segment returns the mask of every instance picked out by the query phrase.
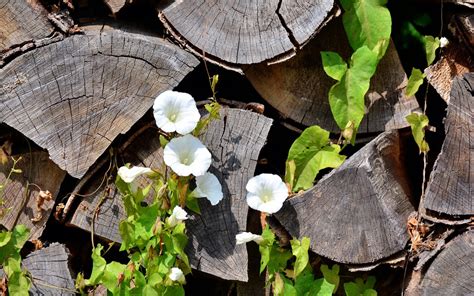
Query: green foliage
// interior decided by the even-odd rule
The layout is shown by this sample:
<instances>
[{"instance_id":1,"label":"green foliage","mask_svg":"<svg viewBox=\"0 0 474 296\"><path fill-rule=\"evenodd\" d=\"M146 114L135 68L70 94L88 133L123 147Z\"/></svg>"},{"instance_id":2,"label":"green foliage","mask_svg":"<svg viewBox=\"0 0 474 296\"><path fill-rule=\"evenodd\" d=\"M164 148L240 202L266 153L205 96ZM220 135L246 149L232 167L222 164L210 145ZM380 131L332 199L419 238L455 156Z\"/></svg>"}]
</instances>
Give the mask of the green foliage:
<instances>
[{"instance_id":1,"label":"green foliage","mask_svg":"<svg viewBox=\"0 0 474 296\"><path fill-rule=\"evenodd\" d=\"M309 250L310 242L309 238L305 237L303 237L301 241L294 239L290 241L291 245L293 257L294 255L296 259L294 263L294 277L296 277L305 269L307 265L309 260L308 251Z\"/></svg>"},{"instance_id":2,"label":"green foliage","mask_svg":"<svg viewBox=\"0 0 474 296\"><path fill-rule=\"evenodd\" d=\"M358 278L353 282L345 283L344 285L344 289L347 296L376 296L377 292L373 289L376 281L375 277L371 276L369 276L365 282L362 278Z\"/></svg>"},{"instance_id":3,"label":"green foliage","mask_svg":"<svg viewBox=\"0 0 474 296\"><path fill-rule=\"evenodd\" d=\"M303 131L303 132L295 141L290 148L286 168L285 181L289 184L293 191L305 190L311 187L319 171L325 168L335 168L341 165L345 158L345 156L339 154L341 149L339 145L331 144L329 140L329 132L317 126L311 126Z\"/></svg>"},{"instance_id":4,"label":"green foliage","mask_svg":"<svg viewBox=\"0 0 474 296\"><path fill-rule=\"evenodd\" d=\"M415 141L419 147L420 153L427 153L429 150L429 146L425 139L425 128L429 125L429 121L428 117L424 114L416 113L412 113L406 116L406 121L410 124L412 133Z\"/></svg>"},{"instance_id":5,"label":"green foliage","mask_svg":"<svg viewBox=\"0 0 474 296\"><path fill-rule=\"evenodd\" d=\"M26 276L26 272L21 269L21 260L20 251L24 244L28 239L30 231L23 225L18 225L11 231L0 231L0 265L2 266L8 280L8 290L10 295L17 295L21 296L23 295L27 296L31 283L30 279Z\"/></svg>"},{"instance_id":6,"label":"green foliage","mask_svg":"<svg viewBox=\"0 0 474 296\"><path fill-rule=\"evenodd\" d=\"M413 68L412 67L412 71L410 77L409 77L407 86L405 91L405 95L409 97L415 95L419 88L423 83L423 81L426 76L426 75L422 73L419 69Z\"/></svg>"},{"instance_id":7,"label":"green foliage","mask_svg":"<svg viewBox=\"0 0 474 296\"><path fill-rule=\"evenodd\" d=\"M209 115L201 119L198 123L196 127L193 132L193 135L197 137L201 134L212 120L219 120L220 118L220 110L221 106L220 105L217 101L213 100L210 104L205 104L204 108L208 111ZM215 77L218 75L214 76Z\"/></svg>"},{"instance_id":8,"label":"green foliage","mask_svg":"<svg viewBox=\"0 0 474 296\"><path fill-rule=\"evenodd\" d=\"M339 54L334 52L325 51L321 51L321 55L323 66L323 68L327 75L337 81L340 81L345 73L348 67L347 64Z\"/></svg>"},{"instance_id":9,"label":"green foliage","mask_svg":"<svg viewBox=\"0 0 474 296\"><path fill-rule=\"evenodd\" d=\"M438 37L429 36L425 36L423 40L424 40L425 49L427 64L428 66L432 64L436 57L436 51L440 46L440 41Z\"/></svg>"},{"instance_id":10,"label":"green foliage","mask_svg":"<svg viewBox=\"0 0 474 296\"><path fill-rule=\"evenodd\" d=\"M377 54L370 50L366 45L356 50L352 56L349 67L339 81L329 89L329 101L332 113L336 122L341 129L345 129L348 125L352 125L356 132L365 113L365 95L369 88L371 78L375 72L377 64Z\"/></svg>"},{"instance_id":11,"label":"green foliage","mask_svg":"<svg viewBox=\"0 0 474 296\"><path fill-rule=\"evenodd\" d=\"M350 44L354 51L357 51L361 47L366 46L370 49L373 50L377 48L376 54L379 60L382 58L387 48L391 33L391 18L389 10L385 7L387 0L341 0L340 2L345 12L343 15L343 23ZM379 46L381 41L383 41L383 45Z\"/></svg>"}]
</instances>

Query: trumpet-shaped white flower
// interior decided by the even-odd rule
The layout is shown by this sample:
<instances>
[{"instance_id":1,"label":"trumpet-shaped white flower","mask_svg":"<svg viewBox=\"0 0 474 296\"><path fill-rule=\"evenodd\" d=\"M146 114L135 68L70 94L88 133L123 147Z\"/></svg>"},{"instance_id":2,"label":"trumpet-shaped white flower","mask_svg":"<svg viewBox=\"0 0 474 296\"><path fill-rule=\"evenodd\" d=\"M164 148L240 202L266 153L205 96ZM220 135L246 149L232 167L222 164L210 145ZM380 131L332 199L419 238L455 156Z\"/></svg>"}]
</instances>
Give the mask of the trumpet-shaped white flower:
<instances>
[{"instance_id":1,"label":"trumpet-shaped white flower","mask_svg":"<svg viewBox=\"0 0 474 296\"><path fill-rule=\"evenodd\" d=\"M257 235L249 232L243 232L236 235L236 243L237 245L242 244L244 244L251 241L255 241L258 245L259 244L263 241L263 237L261 235Z\"/></svg>"},{"instance_id":2,"label":"trumpet-shaped white flower","mask_svg":"<svg viewBox=\"0 0 474 296\"><path fill-rule=\"evenodd\" d=\"M212 205L217 205L223 197L222 187L217 178L214 174L207 172L204 175L196 177L196 189L192 192L193 196L198 197L204 197L208 199Z\"/></svg>"},{"instance_id":3,"label":"trumpet-shaped white flower","mask_svg":"<svg viewBox=\"0 0 474 296\"><path fill-rule=\"evenodd\" d=\"M288 190L286 185L278 175L270 174L261 174L254 177L249 180L246 186L247 194L247 202L250 207L261 212L271 213L275 213L280 210L284 202L288 196Z\"/></svg>"},{"instance_id":4,"label":"trumpet-shaped white flower","mask_svg":"<svg viewBox=\"0 0 474 296\"><path fill-rule=\"evenodd\" d=\"M123 166L119 168L118 173L118 174L123 181L127 183L131 183L139 176L143 174L148 174L153 172L150 168L135 166L131 168L125 167L127 166Z\"/></svg>"},{"instance_id":5,"label":"trumpet-shaped white flower","mask_svg":"<svg viewBox=\"0 0 474 296\"><path fill-rule=\"evenodd\" d=\"M185 282L185 277L181 269L176 267L172 267L170 272L169 277L171 280L176 282L183 283Z\"/></svg>"},{"instance_id":6,"label":"trumpet-shaped white flower","mask_svg":"<svg viewBox=\"0 0 474 296\"><path fill-rule=\"evenodd\" d=\"M170 227L174 227L175 226L180 222L188 219L187 212L179 206L175 206L172 213L168 219L168 224Z\"/></svg>"},{"instance_id":7,"label":"trumpet-shaped white flower","mask_svg":"<svg viewBox=\"0 0 474 296\"><path fill-rule=\"evenodd\" d=\"M202 144L200 140L190 134L180 137L174 138L165 146L163 156L165 164L169 166L178 176L188 176L192 174L195 176L200 176L206 173L211 163L211 154L206 147Z\"/></svg>"},{"instance_id":8,"label":"trumpet-shaped white flower","mask_svg":"<svg viewBox=\"0 0 474 296\"><path fill-rule=\"evenodd\" d=\"M200 114L196 106L196 104L192 96L186 93L177 92L168 90L162 93L155 99L153 107L154 112L153 112L157 126L165 132L173 132L175 131L183 135L187 134L194 130L200 118Z\"/></svg>"}]
</instances>

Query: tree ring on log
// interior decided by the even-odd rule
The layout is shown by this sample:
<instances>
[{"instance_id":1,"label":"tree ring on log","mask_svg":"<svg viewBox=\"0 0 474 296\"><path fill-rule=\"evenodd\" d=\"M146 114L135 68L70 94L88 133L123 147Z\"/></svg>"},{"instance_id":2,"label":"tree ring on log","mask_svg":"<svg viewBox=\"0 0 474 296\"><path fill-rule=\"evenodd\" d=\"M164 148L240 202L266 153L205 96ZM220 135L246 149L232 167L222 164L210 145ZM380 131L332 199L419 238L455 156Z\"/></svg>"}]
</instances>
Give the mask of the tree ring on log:
<instances>
[{"instance_id":1,"label":"tree ring on log","mask_svg":"<svg viewBox=\"0 0 474 296\"><path fill-rule=\"evenodd\" d=\"M212 154L213 160L210 170L221 182L225 198L216 206L211 206L207 200L203 199L199 200L201 215L193 215L186 221L189 240L187 251L192 267L199 270L226 280L248 281L247 271L248 257L245 245L235 245L235 234L246 230L248 206L245 200L245 185L249 179L253 177L260 151L266 140L272 120L262 115L248 111L236 109L224 108L221 112L221 120L212 122L201 138L204 143ZM110 184L110 190L102 204L99 204L105 192L104 188L83 199L71 219L70 224L89 231L98 205L99 212L94 221L94 234L118 242L122 241L118 231L119 222L126 217L120 194L116 190L114 184ZM133 164L155 168L162 165L162 151L156 130L149 129L139 136L135 140L124 152L124 160ZM100 184L101 177L97 177L83 189L83 193L93 192Z\"/></svg>"},{"instance_id":2,"label":"tree ring on log","mask_svg":"<svg viewBox=\"0 0 474 296\"><path fill-rule=\"evenodd\" d=\"M316 253L329 258L337 262L349 264L366 264L375 262L388 257L404 249L409 238L406 229L406 224L409 214L415 210L411 203L411 195L401 152L402 136L399 131L392 131L381 134L344 162L340 167L324 177L311 189L286 201L282 209L275 216L292 236L300 238L307 235L311 240L311 249Z\"/></svg>"},{"instance_id":3,"label":"tree ring on log","mask_svg":"<svg viewBox=\"0 0 474 296\"><path fill-rule=\"evenodd\" d=\"M422 295L470 295L474 294L474 282L472 279L472 273L474 269L474 231L470 230L463 234L458 236L444 246L444 248L433 261L424 276L421 282L420 289Z\"/></svg>"},{"instance_id":4,"label":"tree ring on log","mask_svg":"<svg viewBox=\"0 0 474 296\"><path fill-rule=\"evenodd\" d=\"M326 75L323 69L320 53L322 51L334 51L340 53L342 57L348 60L351 52L340 17L328 23L318 34L316 38L312 39L298 55L283 63L272 65L261 64L249 66L244 70L247 77L262 97L285 117L306 126L318 125L332 132L339 132L340 130L333 118L330 108L328 98L329 89L336 81ZM404 93L407 82L407 78L402 66L395 47L391 41L385 55L378 65L377 71L371 81L371 86L366 96L366 104L367 112L359 128L359 133L372 133L401 128L408 126L405 116L420 108L415 97L406 97Z\"/></svg>"},{"instance_id":5,"label":"tree ring on log","mask_svg":"<svg viewBox=\"0 0 474 296\"><path fill-rule=\"evenodd\" d=\"M454 79L451 90L450 100L447 109L447 115L445 122L446 136L440 153L436 161L427 186L426 193L421 205L425 210L434 211L441 214L445 214L453 216L464 216L464 221L469 221L469 216L474 215L474 147L472 143L474 132L474 124L473 120L474 108L473 98L474 90L474 73L468 73ZM430 219L429 215L425 218ZM454 221L457 218L452 217Z\"/></svg>"},{"instance_id":6,"label":"tree ring on log","mask_svg":"<svg viewBox=\"0 0 474 296\"><path fill-rule=\"evenodd\" d=\"M59 42L48 45L23 54L10 62L0 72L0 120L22 133L39 145L49 151L51 159L72 176L78 178L82 177L90 167L118 135L125 132L150 109L156 96L161 92L174 87L198 64L198 60L188 53L162 39L128 32L123 29L113 29L100 26L84 27L86 35L73 35ZM19 82L19 75L25 78Z\"/></svg>"},{"instance_id":7,"label":"tree ring on log","mask_svg":"<svg viewBox=\"0 0 474 296\"><path fill-rule=\"evenodd\" d=\"M204 55L210 61L234 70L241 65L259 63L259 62L284 60L293 55L296 49L304 45L315 33L322 24L334 6L333 0L300 1L290 0L279 0L259 1L255 0L243 1L203 0L205 1L175 1L159 13L160 19L166 27L178 41L182 41L189 46L191 50L200 55Z\"/></svg>"}]
</instances>

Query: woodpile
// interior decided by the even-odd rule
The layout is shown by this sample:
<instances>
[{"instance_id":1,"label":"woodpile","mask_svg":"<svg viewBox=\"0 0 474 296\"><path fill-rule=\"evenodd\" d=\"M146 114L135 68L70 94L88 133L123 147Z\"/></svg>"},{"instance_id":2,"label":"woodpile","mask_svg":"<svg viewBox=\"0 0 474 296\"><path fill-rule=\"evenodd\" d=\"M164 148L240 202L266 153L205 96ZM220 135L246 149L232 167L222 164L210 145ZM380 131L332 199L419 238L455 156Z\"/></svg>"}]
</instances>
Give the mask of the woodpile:
<instances>
[{"instance_id":1,"label":"woodpile","mask_svg":"<svg viewBox=\"0 0 474 296\"><path fill-rule=\"evenodd\" d=\"M267 154L278 160L272 173L283 175L288 148L286 134L296 139L296 133L311 125L318 125L331 132L332 141L336 142L340 129L333 119L328 100L328 91L334 82L323 70L320 51L337 51L346 61L351 54L340 16L339 4L331 0L305 1L157 1L103 0L102 7L110 17L99 15L82 19L78 10L93 4L86 0L74 8L71 1L48 1L0 0L0 182L8 211L0 220L0 226L10 230L17 224L25 224L31 231L29 240L50 245L24 254L23 266L32 274L32 295L74 295L74 276L79 272L90 272L90 244L84 250L85 254L69 253L68 237L58 238L54 232L66 233L74 227L87 240L91 239L105 243L120 243L119 222L126 218L123 201L115 183L118 167L128 163L157 169L164 168L162 144L151 111L156 96L166 90L177 89L198 96L200 109L209 98L208 86L197 83L218 72L217 101L223 105L219 120L212 121L200 138L211 152L213 160L210 170L222 183L224 198L216 207L203 198L199 200L200 214L192 214L186 222L189 240L186 252L197 275L221 283L237 295L264 294L263 277L258 277L258 251L254 247L235 244L235 235L241 232L261 230L261 217L246 204L246 183L253 176L269 168ZM340 167L331 171L325 169L311 189L291 195L280 211L266 220L288 239L309 237L314 267L323 262L339 263L348 271L369 271L375 274L388 265L395 275L379 282L407 295L466 295L474 293L471 273L474 268L474 235L472 229L474 213L473 121L474 105L474 27L471 1L452 1L444 4L456 3L455 13L449 22L450 42L433 65L426 69L428 91L423 99L405 95L408 70L392 39L365 96L366 114L357 132L362 141L343 151L349 156ZM444 140L424 160L433 162L423 164L405 117L414 112L423 112L425 98L438 95L446 105L445 119L436 133ZM123 17L140 5L153 11L156 28L146 30ZM233 83L247 96L224 90ZM230 79L239 73L246 84ZM9 173L16 159L16 174ZM2 154L9 160L2 166Z\"/></svg>"}]
</instances>

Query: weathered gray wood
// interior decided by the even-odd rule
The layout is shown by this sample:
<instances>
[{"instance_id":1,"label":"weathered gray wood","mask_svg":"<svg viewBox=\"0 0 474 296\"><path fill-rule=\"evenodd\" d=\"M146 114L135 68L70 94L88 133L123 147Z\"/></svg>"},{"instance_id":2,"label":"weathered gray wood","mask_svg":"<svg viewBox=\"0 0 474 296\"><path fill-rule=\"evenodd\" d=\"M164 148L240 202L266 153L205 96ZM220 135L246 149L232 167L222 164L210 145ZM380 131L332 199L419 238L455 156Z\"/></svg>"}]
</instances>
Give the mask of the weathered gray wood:
<instances>
[{"instance_id":1,"label":"weathered gray wood","mask_svg":"<svg viewBox=\"0 0 474 296\"><path fill-rule=\"evenodd\" d=\"M48 154L44 152L33 152L21 155L22 158L16 167L22 170L22 174L12 174L11 181L7 182L3 195L5 202L5 208L12 208L4 217L0 219L0 223L11 230L16 224L22 224L27 226L30 230L30 239L36 239L41 236L54 205L54 200L58 193L62 182L66 173L62 170L48 158ZM44 201L41 213L41 219L36 222L31 221L39 214L36 199L39 193L38 185L43 191L47 190L51 192L53 199L49 201ZM0 164L0 184L4 184L12 165L11 159L8 164L4 166ZM35 184L38 186L32 185L27 184Z\"/></svg>"},{"instance_id":2,"label":"weathered gray wood","mask_svg":"<svg viewBox=\"0 0 474 296\"><path fill-rule=\"evenodd\" d=\"M311 189L287 201L279 212L275 214L277 218L292 236L300 238L307 235L311 240L311 249L316 253L338 262L352 264L366 264L386 258L404 249L409 238L406 228L407 218L414 209L410 201L411 193L407 182L407 178L402 156L404 138L399 131L390 131L380 135L348 159L343 165L326 176Z\"/></svg>"},{"instance_id":3,"label":"weathered gray wood","mask_svg":"<svg viewBox=\"0 0 474 296\"><path fill-rule=\"evenodd\" d=\"M221 64L250 64L264 61L285 59L294 54L296 49L309 40L328 15L329 11L333 8L333 0L301 1L283 1L279 0L259 1L255 0L247 1L225 1L221 0L215 1L206 0L202 1L175 1L160 13L160 18L166 27L177 39L186 43L191 50L198 54L202 55L204 50L206 58Z\"/></svg>"},{"instance_id":4,"label":"weathered gray wood","mask_svg":"<svg viewBox=\"0 0 474 296\"><path fill-rule=\"evenodd\" d=\"M56 243L54 243L47 247L36 251L27 256L22 262L23 266L28 270L32 277L32 284L30 290L30 295L52 295L56 296L63 295L76 295L74 281L68 265L69 253L64 245Z\"/></svg>"},{"instance_id":5,"label":"weathered gray wood","mask_svg":"<svg viewBox=\"0 0 474 296\"><path fill-rule=\"evenodd\" d=\"M15 46L22 45L27 42L48 37L53 32L54 28L48 20L47 17L47 12L38 1L16 0L0 0L0 54L9 49Z\"/></svg>"},{"instance_id":6,"label":"weathered gray wood","mask_svg":"<svg viewBox=\"0 0 474 296\"><path fill-rule=\"evenodd\" d=\"M317 125L334 132L339 131L330 109L328 98L329 89L336 81L326 75L323 69L320 55L320 51L334 51L340 53L347 61L351 51L340 18L330 21L308 44L299 54L287 61L279 64L271 65L260 64L251 66L245 69L245 73L252 84L262 97L286 117L307 126ZM366 96L366 105L369 112L365 117L360 126L359 133L378 132L405 127L408 125L405 119L406 115L419 108L415 97L407 98L404 94L407 78L392 42L380 63L376 73L371 82L371 87Z\"/></svg>"},{"instance_id":7,"label":"weathered gray wood","mask_svg":"<svg viewBox=\"0 0 474 296\"><path fill-rule=\"evenodd\" d=\"M63 40L26 53L10 62L0 72L0 120L18 130L42 147L48 149L52 160L74 177L80 178L120 133L125 133L152 105L155 97L161 92L177 85L199 62L192 55L158 38L140 34L129 33L124 30L94 26L84 28L86 35L74 35ZM20 75L23 79L17 82Z\"/></svg>"},{"instance_id":8,"label":"weathered gray wood","mask_svg":"<svg viewBox=\"0 0 474 296\"><path fill-rule=\"evenodd\" d=\"M435 211L439 213L453 215L466 215L470 216L474 215L474 147L471 142L474 137L474 124L473 120L474 108L474 73L468 73L461 77L455 78L452 87L450 100L447 110L447 117L445 121L446 135L441 151L436 161L427 186L426 193L422 206L428 210Z\"/></svg>"},{"instance_id":9,"label":"weathered gray wood","mask_svg":"<svg viewBox=\"0 0 474 296\"><path fill-rule=\"evenodd\" d=\"M130 1L124 0L104 0L105 3L110 9L113 14L117 14L126 4L126 3Z\"/></svg>"},{"instance_id":10,"label":"weathered gray wood","mask_svg":"<svg viewBox=\"0 0 474 296\"><path fill-rule=\"evenodd\" d=\"M433 261L423 278L420 288L422 295L474 295L474 282L472 279L474 268L474 231L471 230L455 238L446 245L443 250Z\"/></svg>"},{"instance_id":11,"label":"weathered gray wood","mask_svg":"<svg viewBox=\"0 0 474 296\"><path fill-rule=\"evenodd\" d=\"M445 101L449 102L452 84L455 77L460 76L466 73L474 71L474 28L472 23L474 22L474 15L468 16L457 16L452 19L449 26L453 32L454 37L449 39L450 42L447 47L443 49L441 57L436 63L428 67L425 71L428 81Z\"/></svg>"},{"instance_id":12,"label":"weathered gray wood","mask_svg":"<svg viewBox=\"0 0 474 296\"><path fill-rule=\"evenodd\" d=\"M222 109L221 114L221 120L212 122L202 137L203 141L213 155L213 161L210 171L216 175L223 185L224 198L217 206L211 206L207 200L200 199L201 216L193 215L191 219L187 220L189 242L187 250L192 266L197 269L221 278L231 280L247 281L247 254L245 245L235 245L235 234L246 230L248 207L245 200L245 186L247 182L253 175L260 150L264 144L271 124L271 120L259 114L237 109ZM115 188L112 183L107 197L99 207L99 213L94 222L94 233L102 237L119 242L118 224L125 216L121 196L115 192ZM141 165L156 168L162 165L161 150L157 132L149 129L143 135L136 138L123 157L124 161L137 165ZM72 217L70 224L90 231L95 211L104 193L104 189L84 198ZM102 178L101 173L91 185L87 185L83 193L87 194L94 191L98 186Z\"/></svg>"}]
</instances>

